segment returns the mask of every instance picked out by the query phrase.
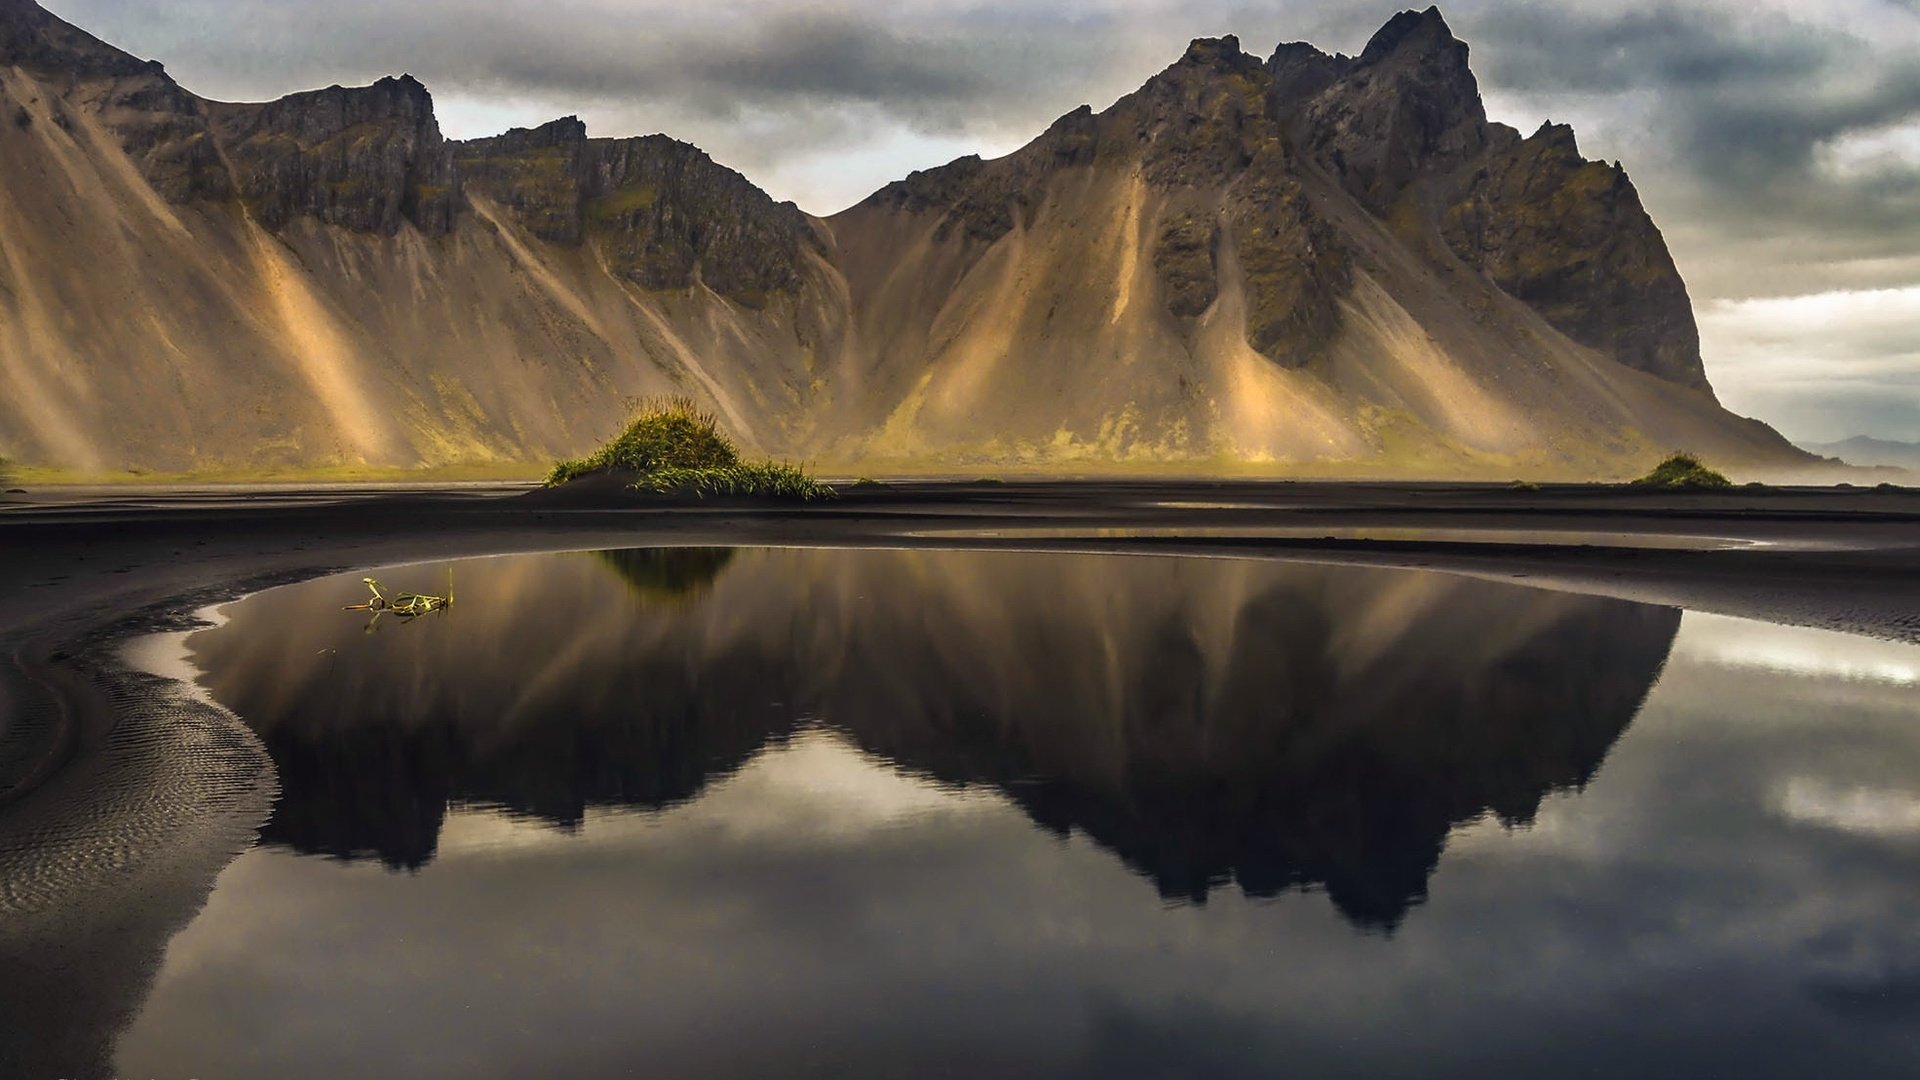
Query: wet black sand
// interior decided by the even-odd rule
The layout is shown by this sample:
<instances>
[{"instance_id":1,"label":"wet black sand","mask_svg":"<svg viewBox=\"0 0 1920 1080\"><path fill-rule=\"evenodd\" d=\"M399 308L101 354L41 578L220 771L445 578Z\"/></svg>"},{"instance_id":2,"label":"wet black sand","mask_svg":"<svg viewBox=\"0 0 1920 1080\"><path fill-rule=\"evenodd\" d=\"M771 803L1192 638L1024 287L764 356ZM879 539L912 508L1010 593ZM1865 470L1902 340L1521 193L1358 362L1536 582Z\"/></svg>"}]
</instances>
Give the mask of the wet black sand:
<instances>
[{"instance_id":1,"label":"wet black sand","mask_svg":"<svg viewBox=\"0 0 1920 1080\"><path fill-rule=\"evenodd\" d=\"M108 1071L110 1047L100 1039L134 1008L167 939L197 911L217 874L265 816L273 793L271 768L252 737L230 716L157 677L127 670L115 657L119 642L148 630L189 625L195 610L266 586L359 567L491 553L697 544L994 547L1296 559L1420 567L1920 642L1920 491L1800 489L1669 495L1574 487L1521 491L1492 486L1157 482L902 484L852 489L836 502L800 508L626 503L511 487L59 493L0 501L0 966L11 974L0 997L12 1034L0 1039L0 1074L69 1075Z\"/></svg>"}]
</instances>

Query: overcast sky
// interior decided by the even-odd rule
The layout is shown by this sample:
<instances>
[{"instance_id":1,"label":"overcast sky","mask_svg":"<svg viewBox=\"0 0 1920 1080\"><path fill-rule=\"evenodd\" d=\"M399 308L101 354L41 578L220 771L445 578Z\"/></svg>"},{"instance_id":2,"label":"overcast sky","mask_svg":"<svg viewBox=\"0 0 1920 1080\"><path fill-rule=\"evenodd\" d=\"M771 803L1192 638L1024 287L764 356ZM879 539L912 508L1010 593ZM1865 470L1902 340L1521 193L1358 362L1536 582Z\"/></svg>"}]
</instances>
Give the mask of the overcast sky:
<instances>
[{"instance_id":1,"label":"overcast sky","mask_svg":"<svg viewBox=\"0 0 1920 1080\"><path fill-rule=\"evenodd\" d=\"M1371 0L955 0L703 0L330 0L45 0L56 13L132 52L162 60L181 83L206 96L243 100L410 71L433 89L444 131L465 138L577 113L597 136L664 132L698 144L774 193L822 215L842 208L903 173L969 153L1006 153L1082 102L1102 108L1178 57L1190 37L1236 33L1251 52L1293 39L1352 54L1401 4ZM1529 131L1546 119L1573 123L1587 156L1622 161L1669 240L1697 304L1709 375L1726 403L1806 440L1862 433L1920 441L1920 0L1580 0L1457 0L1441 9L1467 43L1492 117Z\"/></svg>"}]
</instances>

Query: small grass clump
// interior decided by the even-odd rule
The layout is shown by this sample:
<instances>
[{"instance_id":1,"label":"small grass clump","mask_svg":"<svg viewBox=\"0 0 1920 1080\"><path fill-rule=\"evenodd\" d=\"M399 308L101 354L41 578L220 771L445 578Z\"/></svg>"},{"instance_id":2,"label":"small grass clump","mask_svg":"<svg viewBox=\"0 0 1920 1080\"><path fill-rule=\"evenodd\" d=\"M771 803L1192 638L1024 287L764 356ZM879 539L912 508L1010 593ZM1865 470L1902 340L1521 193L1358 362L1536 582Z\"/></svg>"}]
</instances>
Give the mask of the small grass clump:
<instances>
[{"instance_id":1,"label":"small grass clump","mask_svg":"<svg viewBox=\"0 0 1920 1080\"><path fill-rule=\"evenodd\" d=\"M721 433L713 416L683 397L642 402L623 432L588 456L556 462L546 482L552 487L580 477L609 470L648 474L661 469L721 469L739 465L739 455L731 440Z\"/></svg>"},{"instance_id":2,"label":"small grass clump","mask_svg":"<svg viewBox=\"0 0 1920 1080\"><path fill-rule=\"evenodd\" d=\"M1707 490L1728 489L1734 486L1725 475L1708 467L1695 455L1683 451L1670 455L1645 476L1632 482L1634 486L1681 490Z\"/></svg>"},{"instance_id":3,"label":"small grass clump","mask_svg":"<svg viewBox=\"0 0 1920 1080\"><path fill-rule=\"evenodd\" d=\"M632 486L636 489L663 494L687 494L701 496L723 496L808 501L834 497L833 488L809 477L799 467L779 462L760 462L703 468L663 467L641 475Z\"/></svg>"},{"instance_id":4,"label":"small grass clump","mask_svg":"<svg viewBox=\"0 0 1920 1080\"><path fill-rule=\"evenodd\" d=\"M586 476L608 472L633 474L632 489L662 494L812 500L833 497L834 489L809 477L798 466L773 462L743 463L733 442L719 429L714 417L686 398L669 398L641 403L623 432L586 457L557 462L545 481L552 488Z\"/></svg>"}]
</instances>

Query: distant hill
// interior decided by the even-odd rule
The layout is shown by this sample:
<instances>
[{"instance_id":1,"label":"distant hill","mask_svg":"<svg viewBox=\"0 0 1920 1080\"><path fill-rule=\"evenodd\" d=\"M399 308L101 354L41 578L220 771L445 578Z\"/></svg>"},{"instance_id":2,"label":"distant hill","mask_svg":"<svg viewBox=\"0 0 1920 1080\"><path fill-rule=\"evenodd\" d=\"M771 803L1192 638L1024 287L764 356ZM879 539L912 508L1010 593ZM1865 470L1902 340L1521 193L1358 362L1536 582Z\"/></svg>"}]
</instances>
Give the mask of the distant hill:
<instances>
[{"instance_id":1,"label":"distant hill","mask_svg":"<svg viewBox=\"0 0 1920 1080\"><path fill-rule=\"evenodd\" d=\"M1548 124L1529 136L1488 120L1463 45L1435 9L1395 15L1355 58L1290 43L1261 58L1230 37L1196 40L1175 63L1105 110L1075 109L1013 155L919 171L833 218L813 218L673 138L595 139L573 118L468 143L443 140L427 88L406 75L251 104L211 102L25 0L0 0L0 455L86 469L183 469L529 461L579 453L612 433L633 397L673 393L700 398L751 451L876 472L970 468L1238 470L1404 476L1628 476L1681 447L1740 471L1812 464L1771 428L1722 409L1706 379L1686 286L1625 171L1581 156L1571 128Z\"/></svg>"},{"instance_id":2,"label":"distant hill","mask_svg":"<svg viewBox=\"0 0 1920 1080\"><path fill-rule=\"evenodd\" d=\"M1801 448L1820 456L1838 458L1852 465L1865 466L1885 466L1920 471L1920 443L1886 440L1863 436L1856 436L1838 442L1826 443L1800 443Z\"/></svg>"}]
</instances>

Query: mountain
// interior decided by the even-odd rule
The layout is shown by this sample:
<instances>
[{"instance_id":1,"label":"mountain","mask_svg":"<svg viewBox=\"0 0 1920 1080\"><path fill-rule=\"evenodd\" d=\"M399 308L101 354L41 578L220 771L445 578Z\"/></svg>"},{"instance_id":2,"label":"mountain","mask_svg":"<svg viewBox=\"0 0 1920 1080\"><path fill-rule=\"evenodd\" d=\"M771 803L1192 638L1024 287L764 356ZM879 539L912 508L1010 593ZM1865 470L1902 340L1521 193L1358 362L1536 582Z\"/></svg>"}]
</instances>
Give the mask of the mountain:
<instances>
[{"instance_id":1,"label":"mountain","mask_svg":"<svg viewBox=\"0 0 1920 1080\"><path fill-rule=\"evenodd\" d=\"M1764 425L1725 412L1706 381L1686 287L1624 171L1581 158L1571 130L1548 124L1529 137L1486 119L1467 53L1436 10L1396 15L1355 58L1288 43L1263 60L1229 37L1196 41L1177 62L1104 111L1073 110L1015 154L920 171L825 220L778 201L693 147L666 137L591 139L577 118L463 143L442 138L428 90L409 75L254 104L212 102L24 0L0 0L0 434L0 454L83 469L188 469L532 461L577 451L609 434L636 396L681 392L705 400L751 450L873 471L980 467L1226 469L1413 475L1619 475L1679 446L1735 468L1795 467L1811 460Z\"/></svg>"},{"instance_id":2,"label":"mountain","mask_svg":"<svg viewBox=\"0 0 1920 1080\"><path fill-rule=\"evenodd\" d=\"M1886 440L1865 436L1855 436L1838 442L1826 443L1800 443L1800 447L1808 452L1824 457L1838 458L1852 465L1867 467L1878 466L1920 471L1920 443Z\"/></svg>"}]
</instances>

